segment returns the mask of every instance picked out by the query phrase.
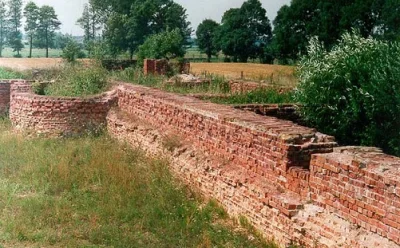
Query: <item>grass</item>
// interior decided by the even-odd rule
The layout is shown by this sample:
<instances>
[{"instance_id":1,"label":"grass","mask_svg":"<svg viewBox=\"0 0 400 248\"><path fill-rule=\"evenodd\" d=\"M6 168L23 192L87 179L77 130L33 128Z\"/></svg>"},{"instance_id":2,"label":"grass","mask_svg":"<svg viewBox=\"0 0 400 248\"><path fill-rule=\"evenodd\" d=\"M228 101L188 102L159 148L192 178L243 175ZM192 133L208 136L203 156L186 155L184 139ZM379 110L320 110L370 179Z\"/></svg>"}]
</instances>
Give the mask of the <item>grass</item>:
<instances>
[{"instance_id":1,"label":"grass","mask_svg":"<svg viewBox=\"0 0 400 248\"><path fill-rule=\"evenodd\" d=\"M0 79L24 79L25 77L25 75L23 73L19 72L6 68L4 68L0 67Z\"/></svg>"},{"instance_id":2,"label":"grass","mask_svg":"<svg viewBox=\"0 0 400 248\"><path fill-rule=\"evenodd\" d=\"M268 104L272 103L276 104L281 103L289 103L293 102L292 96L293 92L289 92L279 93L277 89L272 88L255 90L255 91L247 93L230 95L230 90L226 78L212 74L205 74L206 78L210 79L211 83L188 87L183 85L175 84L167 84L163 82L167 79L166 78L151 75L145 76L140 70L134 69L127 69L127 70L113 73L113 77L118 80L120 80L150 87L158 88L165 91L182 94L198 94L211 95L202 97L203 99L211 101L215 103L224 104ZM220 95L226 95L226 97L220 97ZM211 96L213 95L219 95L217 96Z\"/></svg>"},{"instance_id":3,"label":"grass","mask_svg":"<svg viewBox=\"0 0 400 248\"><path fill-rule=\"evenodd\" d=\"M33 49L32 50L32 58L41 58L45 57L46 53L46 50L44 49L39 49L35 48ZM6 47L2 52L2 56L6 58L10 58L14 57L15 54L16 56L16 52L14 52L12 48ZM62 50L60 49L49 49L49 57L52 58L57 58L61 57L62 53ZM21 50L20 53L21 54L23 58L27 58L29 55L29 46L27 46Z\"/></svg>"},{"instance_id":4,"label":"grass","mask_svg":"<svg viewBox=\"0 0 400 248\"><path fill-rule=\"evenodd\" d=\"M228 96L223 98L219 97L209 97L204 100L209 100L215 103L224 104L274 104L293 103L293 92L288 92L280 93L276 90L272 89L259 89L254 91L242 94L236 94Z\"/></svg>"},{"instance_id":5,"label":"grass","mask_svg":"<svg viewBox=\"0 0 400 248\"><path fill-rule=\"evenodd\" d=\"M127 70L112 73L111 76L114 79L150 87L157 88L165 91L182 94L210 93L211 94L221 94L228 93L229 91L227 83L224 77L220 76L211 75L207 75L207 77L211 83L199 85L191 87L181 85L177 84L172 84L164 83L167 81L167 77L152 75L144 75L140 69L134 68L125 69Z\"/></svg>"},{"instance_id":6,"label":"grass","mask_svg":"<svg viewBox=\"0 0 400 248\"><path fill-rule=\"evenodd\" d=\"M125 146L117 144L107 136L93 137L88 136L74 139L46 139L40 138L30 139L10 133L8 123L2 120L0 128L0 243L5 247L129 247L260 247L271 248L277 246L265 242L249 229L237 228L238 224L228 218L226 213L214 201L206 202L173 179L168 169L168 163L162 159L146 157L141 150L132 150Z\"/></svg>"},{"instance_id":7,"label":"grass","mask_svg":"<svg viewBox=\"0 0 400 248\"><path fill-rule=\"evenodd\" d=\"M68 96L72 97L81 96L88 96L98 94L103 92L107 90L109 85L108 80L108 71L101 67L96 65L89 67L85 67L78 64L66 64L60 71L57 80L53 83L49 84L44 90L44 95L61 96ZM51 69L48 73L55 73Z\"/></svg>"}]
</instances>

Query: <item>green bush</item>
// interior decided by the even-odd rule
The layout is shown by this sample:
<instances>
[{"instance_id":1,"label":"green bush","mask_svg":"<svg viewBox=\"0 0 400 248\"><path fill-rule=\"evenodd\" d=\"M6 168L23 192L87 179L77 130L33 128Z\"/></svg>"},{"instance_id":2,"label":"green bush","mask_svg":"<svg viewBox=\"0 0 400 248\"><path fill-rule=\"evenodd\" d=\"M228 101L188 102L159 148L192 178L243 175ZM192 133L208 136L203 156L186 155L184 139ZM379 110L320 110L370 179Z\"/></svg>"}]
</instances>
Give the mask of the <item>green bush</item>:
<instances>
[{"instance_id":1,"label":"green bush","mask_svg":"<svg viewBox=\"0 0 400 248\"><path fill-rule=\"evenodd\" d=\"M141 63L145 58L154 59L170 59L179 57L183 57L185 55L184 44L184 39L181 34L179 29L175 29L171 31L166 31L161 33L155 34L146 39L143 45L140 46L137 54L138 60Z\"/></svg>"},{"instance_id":2,"label":"green bush","mask_svg":"<svg viewBox=\"0 0 400 248\"><path fill-rule=\"evenodd\" d=\"M75 41L70 39L66 46L63 50L62 58L71 63L76 61L76 59L85 57L85 55L81 49L80 45Z\"/></svg>"},{"instance_id":3,"label":"green bush","mask_svg":"<svg viewBox=\"0 0 400 248\"><path fill-rule=\"evenodd\" d=\"M108 73L105 69L100 66L92 66L87 68L77 64L78 65L68 65L63 69L59 78L56 82L49 85L45 90L45 95L64 96L85 96L98 94L105 91L108 86Z\"/></svg>"},{"instance_id":4,"label":"green bush","mask_svg":"<svg viewBox=\"0 0 400 248\"><path fill-rule=\"evenodd\" d=\"M376 146L381 148L388 153L400 156L400 44L375 40L371 38L363 38L356 34L346 33L332 50L327 52L317 39L312 40L308 48L308 55L302 58L299 68L300 82L295 94L295 99L303 105L302 114L305 119L322 131L335 136L341 144Z\"/></svg>"}]
</instances>

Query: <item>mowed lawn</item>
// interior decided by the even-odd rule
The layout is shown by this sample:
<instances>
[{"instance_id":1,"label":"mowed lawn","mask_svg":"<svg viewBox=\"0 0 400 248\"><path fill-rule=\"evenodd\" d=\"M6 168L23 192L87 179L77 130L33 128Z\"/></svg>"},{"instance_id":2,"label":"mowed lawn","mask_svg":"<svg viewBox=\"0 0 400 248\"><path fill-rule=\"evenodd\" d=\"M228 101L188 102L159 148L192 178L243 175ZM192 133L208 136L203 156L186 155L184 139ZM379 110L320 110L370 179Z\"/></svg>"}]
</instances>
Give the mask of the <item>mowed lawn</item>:
<instances>
[{"instance_id":1,"label":"mowed lawn","mask_svg":"<svg viewBox=\"0 0 400 248\"><path fill-rule=\"evenodd\" d=\"M272 83L284 86L292 87L296 85L298 81L294 74L296 68L292 66L272 65L265 64L245 63L191 63L191 72L197 75L205 74L214 74L218 75L223 76L229 79L240 79L243 71L243 79L260 81L264 81L268 83Z\"/></svg>"},{"instance_id":2,"label":"mowed lawn","mask_svg":"<svg viewBox=\"0 0 400 248\"><path fill-rule=\"evenodd\" d=\"M168 162L160 158L152 158L145 156L141 150L133 150L123 145L118 144L105 135L94 137L89 136L73 139L57 139L29 138L11 133L8 121L0 121L0 247L168 247L277 247L266 243L247 227L245 228L228 218L227 214L213 201L207 202L174 179L168 171Z\"/></svg>"}]
</instances>

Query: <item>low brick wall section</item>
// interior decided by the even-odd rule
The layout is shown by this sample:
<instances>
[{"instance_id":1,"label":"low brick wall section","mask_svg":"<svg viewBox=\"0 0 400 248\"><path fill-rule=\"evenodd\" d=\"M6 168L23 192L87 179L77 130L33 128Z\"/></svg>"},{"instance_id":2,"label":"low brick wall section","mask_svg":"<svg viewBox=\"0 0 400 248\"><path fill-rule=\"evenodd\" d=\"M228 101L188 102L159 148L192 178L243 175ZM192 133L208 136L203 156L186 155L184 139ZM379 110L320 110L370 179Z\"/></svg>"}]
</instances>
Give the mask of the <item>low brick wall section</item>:
<instances>
[{"instance_id":1,"label":"low brick wall section","mask_svg":"<svg viewBox=\"0 0 400 248\"><path fill-rule=\"evenodd\" d=\"M246 216L250 222L268 238L273 238L283 247L296 243L309 247L383 247L387 248L399 247L398 220L397 171L400 164L400 159L383 154L375 150L366 150L362 148L345 147L335 148L336 144L331 137L319 133L312 129L296 125L291 122L262 116L225 106L202 102L194 98L180 96L145 87L130 85L123 85L118 88L118 107L109 113L107 122L110 135L133 146L138 146L152 153L161 153L171 159L171 171L187 184L192 185L207 197L216 199L234 216ZM163 146L164 140L172 134L178 136L182 143L171 151Z\"/></svg>"},{"instance_id":2,"label":"low brick wall section","mask_svg":"<svg viewBox=\"0 0 400 248\"><path fill-rule=\"evenodd\" d=\"M228 163L234 163L265 177L273 184L277 185L283 189L299 193L308 191L307 189L298 187L302 180L307 178L308 174L293 173L288 169L296 170L308 169L312 153L330 153L336 145L332 137L317 132L313 129L300 126L288 121L265 117L235 109L231 107L206 102L190 97L180 96L145 87L130 85L123 85L118 88L118 105L121 110L134 115L153 124L162 128L175 130L191 139L195 144L211 154L224 158Z\"/></svg>"},{"instance_id":3,"label":"low brick wall section","mask_svg":"<svg viewBox=\"0 0 400 248\"><path fill-rule=\"evenodd\" d=\"M68 136L77 135L105 125L107 113L116 101L114 92L110 92L89 98L52 97L36 95L30 92L30 85L22 82L11 85L10 119L15 129L29 132L30 131L48 136Z\"/></svg>"},{"instance_id":4,"label":"low brick wall section","mask_svg":"<svg viewBox=\"0 0 400 248\"><path fill-rule=\"evenodd\" d=\"M342 147L335 149L334 153L313 155L311 162L311 169L310 184L313 200L325 208L339 215L355 224L364 228L372 233L376 233L393 241L400 245L400 158L387 155L382 153L379 149L362 147Z\"/></svg>"},{"instance_id":5,"label":"low brick wall section","mask_svg":"<svg viewBox=\"0 0 400 248\"><path fill-rule=\"evenodd\" d=\"M297 124L302 124L303 122L300 116L297 111L298 110L298 106L293 104L242 104L238 105L232 105L234 108L242 110L249 111L253 112L259 115L277 117L275 118L292 121Z\"/></svg>"},{"instance_id":6,"label":"low brick wall section","mask_svg":"<svg viewBox=\"0 0 400 248\"><path fill-rule=\"evenodd\" d=\"M2 115L8 112L10 101L10 83L6 82L0 82L0 115Z\"/></svg>"},{"instance_id":7,"label":"low brick wall section","mask_svg":"<svg viewBox=\"0 0 400 248\"><path fill-rule=\"evenodd\" d=\"M25 81L21 80L0 80L0 115L6 114L9 111L10 103L11 85L14 84L18 84L18 82L25 84Z\"/></svg>"},{"instance_id":8,"label":"low brick wall section","mask_svg":"<svg viewBox=\"0 0 400 248\"><path fill-rule=\"evenodd\" d=\"M158 59L160 60L152 59L145 59L144 61L144 65L143 70L145 75L153 74L160 75L166 75L169 71L173 70L177 70L179 73L188 74L190 70L190 63L186 62L179 62L169 61L165 59Z\"/></svg>"}]
</instances>

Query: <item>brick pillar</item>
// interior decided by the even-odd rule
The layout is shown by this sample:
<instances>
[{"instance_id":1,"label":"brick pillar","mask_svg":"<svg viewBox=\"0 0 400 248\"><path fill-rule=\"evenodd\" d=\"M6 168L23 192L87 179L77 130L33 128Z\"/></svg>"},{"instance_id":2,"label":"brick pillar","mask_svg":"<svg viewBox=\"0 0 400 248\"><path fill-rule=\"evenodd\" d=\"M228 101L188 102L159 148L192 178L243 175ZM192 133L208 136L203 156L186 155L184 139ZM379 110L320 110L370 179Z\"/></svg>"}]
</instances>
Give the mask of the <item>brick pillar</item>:
<instances>
[{"instance_id":1,"label":"brick pillar","mask_svg":"<svg viewBox=\"0 0 400 248\"><path fill-rule=\"evenodd\" d=\"M156 61L151 59L145 59L144 62L144 67L143 69L144 75L154 74L156 70Z\"/></svg>"}]
</instances>

